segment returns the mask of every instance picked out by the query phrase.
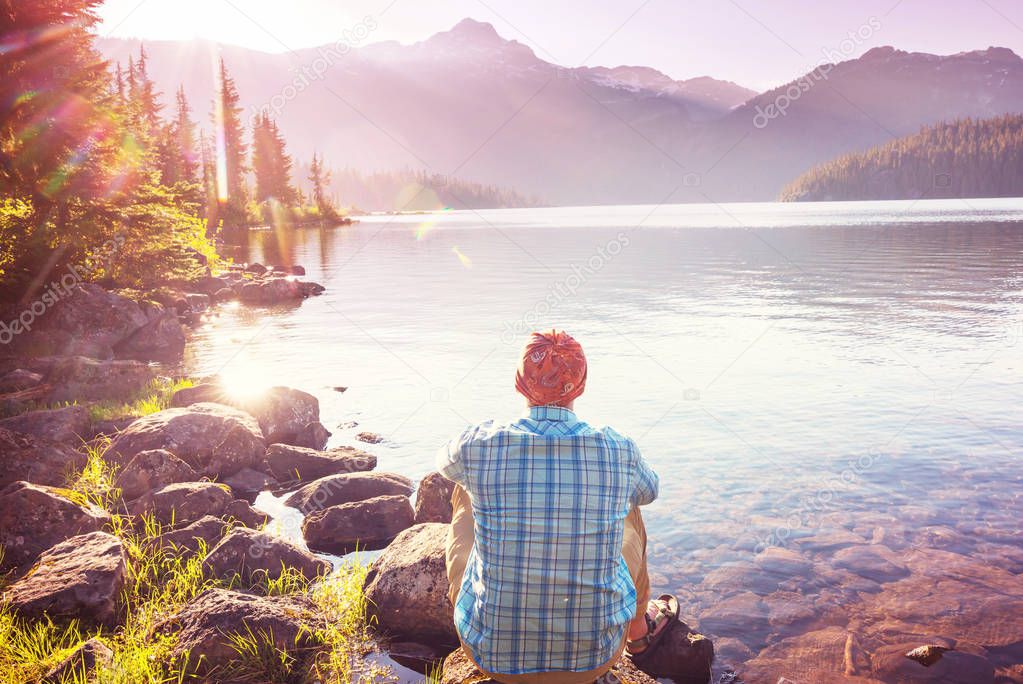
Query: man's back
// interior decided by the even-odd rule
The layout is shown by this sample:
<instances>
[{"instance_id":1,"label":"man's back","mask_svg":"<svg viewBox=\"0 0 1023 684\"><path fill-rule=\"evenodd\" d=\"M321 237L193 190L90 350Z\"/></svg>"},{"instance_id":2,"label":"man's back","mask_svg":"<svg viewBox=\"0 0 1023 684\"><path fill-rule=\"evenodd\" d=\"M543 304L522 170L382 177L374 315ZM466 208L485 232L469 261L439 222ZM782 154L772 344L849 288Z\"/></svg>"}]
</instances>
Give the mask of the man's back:
<instances>
[{"instance_id":1,"label":"man's back","mask_svg":"<svg viewBox=\"0 0 1023 684\"><path fill-rule=\"evenodd\" d=\"M455 622L462 639L484 669L494 672L513 673L592 669L611 658L622 643L625 626L633 618L637 602L635 588L621 553L625 518L634 507L651 502L657 495L657 476L646 466L633 442L609 429L595 429L577 419L572 410L551 406L533 406L528 417L504 426L486 423L466 431L440 454L441 472L467 489L472 501L476 537L455 609Z\"/></svg>"}]
</instances>

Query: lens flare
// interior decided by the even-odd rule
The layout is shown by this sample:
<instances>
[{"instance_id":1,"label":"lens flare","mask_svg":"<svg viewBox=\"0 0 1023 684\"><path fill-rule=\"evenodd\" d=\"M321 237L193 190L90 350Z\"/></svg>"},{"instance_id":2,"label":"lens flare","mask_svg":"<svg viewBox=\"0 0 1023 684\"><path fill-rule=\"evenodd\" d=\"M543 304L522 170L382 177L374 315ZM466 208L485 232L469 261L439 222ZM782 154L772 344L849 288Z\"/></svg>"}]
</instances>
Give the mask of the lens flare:
<instances>
[{"instance_id":1,"label":"lens flare","mask_svg":"<svg viewBox=\"0 0 1023 684\"><path fill-rule=\"evenodd\" d=\"M223 99L220 95L223 91L223 83L221 77L221 73L215 58L211 60L214 74L214 80L217 84L217 95L214 99L214 126L216 181L218 199L222 202L226 201L229 197L226 158L226 141L224 129L224 122Z\"/></svg>"},{"instance_id":2,"label":"lens flare","mask_svg":"<svg viewBox=\"0 0 1023 684\"><path fill-rule=\"evenodd\" d=\"M442 213L451 211L451 207L445 207L445 208L432 214L426 220L419 224L415 230L415 234L416 240L423 240L429 232L431 232L436 227L440 220Z\"/></svg>"},{"instance_id":3,"label":"lens flare","mask_svg":"<svg viewBox=\"0 0 1023 684\"><path fill-rule=\"evenodd\" d=\"M465 255L464 255L457 246L452 247L452 251L457 257L463 266L467 268L472 268L472 261Z\"/></svg>"}]
</instances>

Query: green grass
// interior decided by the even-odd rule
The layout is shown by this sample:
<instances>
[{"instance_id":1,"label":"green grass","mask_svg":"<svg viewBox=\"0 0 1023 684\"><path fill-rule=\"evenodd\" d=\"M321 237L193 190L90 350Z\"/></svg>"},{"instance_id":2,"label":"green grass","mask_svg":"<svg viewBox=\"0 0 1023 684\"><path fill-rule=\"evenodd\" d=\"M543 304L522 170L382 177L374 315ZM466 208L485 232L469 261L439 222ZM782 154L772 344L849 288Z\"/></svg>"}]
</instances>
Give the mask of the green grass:
<instances>
[{"instance_id":1,"label":"green grass","mask_svg":"<svg viewBox=\"0 0 1023 684\"><path fill-rule=\"evenodd\" d=\"M93 422L142 417L168 408L172 395L178 390L194 386L195 380L188 378L174 379L166 377L156 377L146 387L137 392L126 401L101 401L87 403L90 418ZM16 408L0 408L0 418L10 417L31 411L64 408L78 404L75 402L43 402L34 401L18 404Z\"/></svg>"},{"instance_id":2,"label":"green grass","mask_svg":"<svg viewBox=\"0 0 1023 684\"><path fill-rule=\"evenodd\" d=\"M311 583L290 567L277 578L259 577L243 587L237 577L227 582L205 576L202 561L207 550L201 541L199 552L192 554L158 543L164 528L150 515L131 521L115 511L119 493L114 485L114 471L104 460L105 443L88 447L88 464L71 478L61 493L80 504L105 508L112 516L107 530L121 539L128 557L126 584L121 600L123 623L114 630L94 629L75 621L23 620L0 602L0 684L24 684L36 682L85 640L97 637L113 651L113 662L96 673L88 682L103 684L174 683L195 682L187 656L175 657L176 637L157 628L207 588L227 587L268 596L303 594L310 598L319 616L303 633L313 644L311 656L299 659L276 648L271 634L253 633L241 624L238 633L229 637L238 655L230 669L232 681L257 683L346 684L368 681L385 681L389 671L378 666L359 669L359 656L373 650L366 610L367 601L362 589L368 567L355 559L322 581ZM6 579L0 575L0 592L4 589Z\"/></svg>"},{"instance_id":3,"label":"green grass","mask_svg":"<svg viewBox=\"0 0 1023 684\"><path fill-rule=\"evenodd\" d=\"M161 377L150 382L148 386L139 392L127 402L106 401L93 403L89 405L90 418L94 421L114 420L129 417L140 417L152 414L168 408L172 395L178 390L195 386L194 380L186 378L174 380L169 378Z\"/></svg>"}]
</instances>

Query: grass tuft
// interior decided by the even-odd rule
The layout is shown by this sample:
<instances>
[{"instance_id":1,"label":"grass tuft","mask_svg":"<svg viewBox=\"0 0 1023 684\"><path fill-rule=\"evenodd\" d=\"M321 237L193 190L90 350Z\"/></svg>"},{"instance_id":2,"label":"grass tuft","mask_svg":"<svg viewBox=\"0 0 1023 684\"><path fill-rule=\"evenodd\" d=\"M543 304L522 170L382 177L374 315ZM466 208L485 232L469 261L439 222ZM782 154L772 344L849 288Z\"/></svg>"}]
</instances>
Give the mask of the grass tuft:
<instances>
[{"instance_id":1,"label":"grass tuft","mask_svg":"<svg viewBox=\"0 0 1023 684\"><path fill-rule=\"evenodd\" d=\"M95 422L133 417L134 418L146 416L163 410L169 407L170 399L176 391L194 386L194 380L187 378L175 380L167 377L160 377L153 380L142 390L125 402L107 401L93 403L89 405L90 418Z\"/></svg>"}]
</instances>

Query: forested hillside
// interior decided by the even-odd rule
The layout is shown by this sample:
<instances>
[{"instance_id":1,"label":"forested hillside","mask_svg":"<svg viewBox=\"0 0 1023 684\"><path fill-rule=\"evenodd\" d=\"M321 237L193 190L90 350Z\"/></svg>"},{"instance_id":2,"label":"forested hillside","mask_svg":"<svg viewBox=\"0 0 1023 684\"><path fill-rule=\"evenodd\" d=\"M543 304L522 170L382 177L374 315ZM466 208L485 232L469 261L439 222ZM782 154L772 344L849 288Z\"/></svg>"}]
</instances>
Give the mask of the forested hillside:
<instances>
[{"instance_id":1,"label":"forested hillside","mask_svg":"<svg viewBox=\"0 0 1023 684\"><path fill-rule=\"evenodd\" d=\"M1006 115L990 119L978 120L968 118L922 128L917 134L901 138L863 152L849 154L813 168L788 185L781 193L781 201L861 200L976 197L1006 197L1023 196L1023 115Z\"/></svg>"}]
</instances>

